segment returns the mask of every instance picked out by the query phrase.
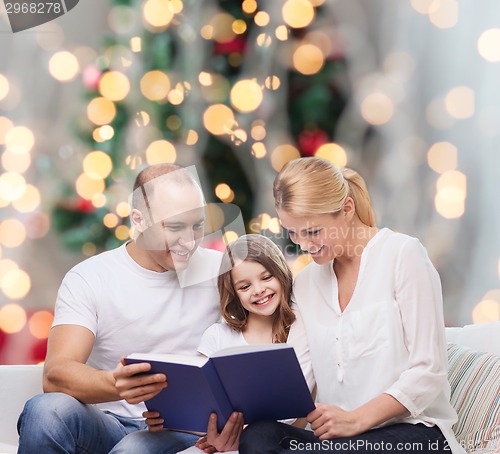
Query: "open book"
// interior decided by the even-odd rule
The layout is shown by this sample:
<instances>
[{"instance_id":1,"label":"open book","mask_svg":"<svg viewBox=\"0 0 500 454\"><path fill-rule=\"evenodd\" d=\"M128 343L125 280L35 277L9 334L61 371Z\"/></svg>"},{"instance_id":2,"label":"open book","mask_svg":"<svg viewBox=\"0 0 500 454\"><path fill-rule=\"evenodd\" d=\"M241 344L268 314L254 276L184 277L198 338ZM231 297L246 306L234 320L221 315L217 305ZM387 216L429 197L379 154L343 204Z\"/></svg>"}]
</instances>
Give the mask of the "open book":
<instances>
[{"instance_id":1,"label":"open book","mask_svg":"<svg viewBox=\"0 0 500 454\"><path fill-rule=\"evenodd\" d=\"M157 395L145 403L149 411L159 411L163 419L165 428L202 432L206 432L209 416L214 411L217 415L218 428L220 431L233 411L243 412L245 423L261 420L273 420L304 417L315 408L313 401L293 348L286 344L267 344L236 347L219 351L210 358L154 354L131 354L124 359L127 364L134 363L147 362L151 364L151 373L162 373L166 375L168 386Z\"/></svg>"}]
</instances>

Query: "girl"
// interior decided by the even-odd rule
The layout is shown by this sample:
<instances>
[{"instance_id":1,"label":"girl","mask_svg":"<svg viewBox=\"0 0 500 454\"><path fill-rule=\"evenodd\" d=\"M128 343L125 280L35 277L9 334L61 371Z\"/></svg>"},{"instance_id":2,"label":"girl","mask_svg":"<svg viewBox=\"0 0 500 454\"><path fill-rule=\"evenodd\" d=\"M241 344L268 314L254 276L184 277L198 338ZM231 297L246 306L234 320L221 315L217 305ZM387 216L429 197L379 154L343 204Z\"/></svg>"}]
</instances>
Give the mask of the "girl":
<instances>
[{"instance_id":1,"label":"girl","mask_svg":"<svg viewBox=\"0 0 500 454\"><path fill-rule=\"evenodd\" d=\"M295 319L291 301L293 277L283 255L278 247L267 237L255 234L249 234L241 237L229 246L223 256L218 284L223 322L215 324L208 328L203 335L198 348L199 353L208 357L221 349L243 345L254 344L282 343L287 342L289 331ZM229 451L237 449L239 436L243 427L243 415L238 415L235 419L234 430L218 434L215 429L216 421L211 418L206 437L201 438L196 445L199 449L209 452L220 451ZM163 421L157 412L145 412L146 422L152 432L162 430ZM284 421L304 428L305 420L288 420Z\"/></svg>"},{"instance_id":2,"label":"girl","mask_svg":"<svg viewBox=\"0 0 500 454\"><path fill-rule=\"evenodd\" d=\"M277 176L273 187L276 207L282 226L288 230L290 239L310 254L314 262L304 268L295 279L294 294L298 309L296 326L309 351L317 387L319 405L307 417L313 432L270 421L251 423L242 434L239 450L242 454L310 452L312 446L320 446L323 452L350 453L354 445L358 454L395 451L424 454L464 453L451 430L457 416L450 403L440 279L418 239L385 228L378 231L364 180L355 172L348 169L341 170L329 162L318 158L302 158L288 163Z\"/></svg>"}]
</instances>

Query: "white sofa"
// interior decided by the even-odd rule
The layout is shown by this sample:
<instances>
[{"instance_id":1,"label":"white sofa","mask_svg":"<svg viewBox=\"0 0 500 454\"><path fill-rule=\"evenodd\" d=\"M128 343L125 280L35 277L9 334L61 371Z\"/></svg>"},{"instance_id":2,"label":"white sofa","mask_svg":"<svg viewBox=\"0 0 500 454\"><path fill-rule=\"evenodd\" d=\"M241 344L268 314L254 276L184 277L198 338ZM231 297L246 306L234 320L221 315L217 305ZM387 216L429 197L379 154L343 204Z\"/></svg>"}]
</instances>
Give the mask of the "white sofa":
<instances>
[{"instance_id":1,"label":"white sofa","mask_svg":"<svg viewBox=\"0 0 500 454\"><path fill-rule=\"evenodd\" d=\"M454 428L460 442L469 452L484 453L500 453L500 321L476 325L470 325L460 328L447 328L446 333L448 342L449 368L449 378L452 390L451 401L459 415L459 420ZM42 380L42 365L0 366L0 454L16 453L18 438L16 428L17 419L25 402L33 395L41 392Z\"/></svg>"}]
</instances>

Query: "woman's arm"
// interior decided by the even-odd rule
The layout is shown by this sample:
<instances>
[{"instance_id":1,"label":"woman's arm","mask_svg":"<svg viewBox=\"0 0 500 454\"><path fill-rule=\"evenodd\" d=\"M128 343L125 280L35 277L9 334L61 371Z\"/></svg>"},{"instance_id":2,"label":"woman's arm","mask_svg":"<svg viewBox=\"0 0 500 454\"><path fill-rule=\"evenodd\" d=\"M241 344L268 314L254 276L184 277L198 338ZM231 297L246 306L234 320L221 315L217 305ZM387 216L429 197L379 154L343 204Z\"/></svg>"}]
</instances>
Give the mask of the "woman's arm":
<instances>
[{"instance_id":1,"label":"woman's arm","mask_svg":"<svg viewBox=\"0 0 500 454\"><path fill-rule=\"evenodd\" d=\"M323 404L317 404L317 408L308 415L307 419L310 423L315 435L321 439L356 436L369 430L376 426L385 422L391 419L406 416L409 414L407 409L393 397L387 394L383 394L352 411L346 411L336 406Z\"/></svg>"},{"instance_id":2,"label":"woman's arm","mask_svg":"<svg viewBox=\"0 0 500 454\"><path fill-rule=\"evenodd\" d=\"M416 416L426 409L436 398L443 389L447 379L447 357L441 285L439 276L427 255L426 250L417 239L411 238L402 246L396 270L394 295L399 308L405 344L408 355L407 367L401 374L398 380L385 392L391 395L407 408L412 416Z\"/></svg>"}]
</instances>

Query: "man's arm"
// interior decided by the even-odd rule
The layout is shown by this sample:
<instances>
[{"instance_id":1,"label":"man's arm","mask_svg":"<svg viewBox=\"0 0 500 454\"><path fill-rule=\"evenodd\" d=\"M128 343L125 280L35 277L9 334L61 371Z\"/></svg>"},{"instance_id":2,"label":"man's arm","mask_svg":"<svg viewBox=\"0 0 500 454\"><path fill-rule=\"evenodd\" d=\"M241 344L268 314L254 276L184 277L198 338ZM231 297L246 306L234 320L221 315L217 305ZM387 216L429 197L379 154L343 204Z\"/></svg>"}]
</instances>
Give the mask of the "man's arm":
<instances>
[{"instance_id":1,"label":"man's arm","mask_svg":"<svg viewBox=\"0 0 500 454\"><path fill-rule=\"evenodd\" d=\"M96 403L110 401L115 401L121 399L115 386L115 380L111 371L105 371L97 370L85 364L93 347L95 338L91 331L81 326L68 324L52 327L49 337L46 360L44 367L44 377L43 384L44 392L62 392L70 395L85 403Z\"/></svg>"},{"instance_id":2,"label":"man's arm","mask_svg":"<svg viewBox=\"0 0 500 454\"><path fill-rule=\"evenodd\" d=\"M45 392L64 392L87 404L114 401L124 398L130 403L138 403L150 398L166 386L166 377L162 374L134 375L149 371L150 367L148 363L135 364L126 366L120 364L113 370L98 370L85 364L94 345L94 335L88 329L78 325L60 325L52 328L49 337L47 355L44 368L44 381L43 386Z\"/></svg>"}]
</instances>

